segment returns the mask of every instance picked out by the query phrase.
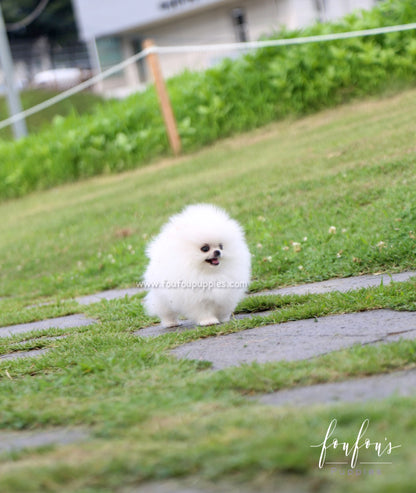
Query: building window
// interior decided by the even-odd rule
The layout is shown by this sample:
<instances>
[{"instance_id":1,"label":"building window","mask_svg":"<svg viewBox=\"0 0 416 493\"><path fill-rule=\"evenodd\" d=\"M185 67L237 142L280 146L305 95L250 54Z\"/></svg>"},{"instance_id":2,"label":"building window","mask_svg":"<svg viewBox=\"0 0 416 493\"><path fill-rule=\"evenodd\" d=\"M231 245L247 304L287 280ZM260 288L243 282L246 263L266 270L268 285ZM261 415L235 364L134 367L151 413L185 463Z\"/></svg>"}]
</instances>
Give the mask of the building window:
<instances>
[{"instance_id":1,"label":"building window","mask_svg":"<svg viewBox=\"0 0 416 493\"><path fill-rule=\"evenodd\" d=\"M109 68L119 63L123 60L121 40L119 37L111 36L113 37L105 37L96 39L96 45L99 59L100 69L104 71ZM113 78L122 76L123 73L121 69L120 71L116 73L111 76Z\"/></svg>"},{"instance_id":2,"label":"building window","mask_svg":"<svg viewBox=\"0 0 416 493\"><path fill-rule=\"evenodd\" d=\"M244 9L240 8L236 8L232 10L232 18L237 40L239 42L248 42L247 24L246 15Z\"/></svg>"},{"instance_id":3,"label":"building window","mask_svg":"<svg viewBox=\"0 0 416 493\"><path fill-rule=\"evenodd\" d=\"M314 0L315 11L316 11L317 16L317 20L320 22L325 22L327 19L327 0Z\"/></svg>"}]
</instances>

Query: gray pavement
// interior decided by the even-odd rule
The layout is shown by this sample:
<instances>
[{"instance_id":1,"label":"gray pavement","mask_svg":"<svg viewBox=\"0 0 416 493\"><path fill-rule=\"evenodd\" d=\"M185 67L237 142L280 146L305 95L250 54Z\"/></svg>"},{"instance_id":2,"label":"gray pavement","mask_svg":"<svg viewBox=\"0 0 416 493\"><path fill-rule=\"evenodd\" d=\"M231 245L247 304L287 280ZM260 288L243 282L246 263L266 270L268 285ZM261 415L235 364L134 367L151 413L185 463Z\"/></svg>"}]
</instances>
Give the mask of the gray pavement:
<instances>
[{"instance_id":1,"label":"gray pavement","mask_svg":"<svg viewBox=\"0 0 416 493\"><path fill-rule=\"evenodd\" d=\"M42 330L52 328L64 329L91 325L97 322L94 319L88 318L80 314L66 316L34 322L9 326L0 328L0 337L8 337L37 330Z\"/></svg>"},{"instance_id":2,"label":"gray pavement","mask_svg":"<svg viewBox=\"0 0 416 493\"><path fill-rule=\"evenodd\" d=\"M389 310L377 310L369 312L346 314L272 325L245 330L237 333L198 340L171 350L176 357L211 361L215 370L245 363L305 359L358 344L371 344L395 341L401 338L416 339L416 312L397 312ZM413 396L416 392L416 370L337 383L287 390L257 398L262 402L275 405L290 403L294 405L383 398L392 394ZM416 276L416 272L406 272L399 274L377 276L373 275L327 281L257 293L250 295L271 294L275 295L321 293L336 291L346 292L350 290L403 281ZM88 433L82 430L55 429L37 432L0 432L0 453L32 447L77 442L88 438ZM42 321L0 328L0 338L33 331L54 328L66 329L94 324L96 320L80 315L72 315ZM131 296L142 292L141 287L121 290L111 290L75 299L81 305ZM180 491L199 492L212 491L211 485L177 483L177 489L171 489L172 483L155 483L153 490L147 485L143 491L158 491L162 485L170 491ZM178 328L166 329L157 324L140 330L135 333L141 337L151 337L196 327L188 321L183 321ZM49 350L45 348L2 355L0 361L26 357L37 357ZM236 320L254 316L267 316L270 312L235 315ZM140 487L136 491L142 491Z\"/></svg>"},{"instance_id":3,"label":"gray pavement","mask_svg":"<svg viewBox=\"0 0 416 493\"><path fill-rule=\"evenodd\" d=\"M0 361L5 360L12 360L24 358L38 357L44 355L42 354L46 354L49 350L48 348L43 348L45 349L41 349L25 351L14 352L9 354L1 355L0 357Z\"/></svg>"},{"instance_id":4,"label":"gray pavement","mask_svg":"<svg viewBox=\"0 0 416 493\"><path fill-rule=\"evenodd\" d=\"M130 297L145 291L143 288L128 288L124 289L117 289L109 290L94 294L75 298L75 301L82 305L87 305L99 302L103 300L111 300L118 299L126 297Z\"/></svg>"},{"instance_id":5,"label":"gray pavement","mask_svg":"<svg viewBox=\"0 0 416 493\"><path fill-rule=\"evenodd\" d=\"M362 378L358 378L340 382L328 383L294 388L263 395L255 399L264 404L278 406L287 405L299 407L300 406L308 406L318 404L329 404L351 402L362 402L370 400L381 400L393 396L402 397L416 395L416 369L401 371Z\"/></svg>"},{"instance_id":6,"label":"gray pavement","mask_svg":"<svg viewBox=\"0 0 416 493\"><path fill-rule=\"evenodd\" d=\"M89 435L87 431L81 429L77 429L57 428L59 429L54 429L39 431L0 431L0 453L16 451L28 448L33 448L51 445L63 445L81 441L88 439Z\"/></svg>"},{"instance_id":7,"label":"gray pavement","mask_svg":"<svg viewBox=\"0 0 416 493\"><path fill-rule=\"evenodd\" d=\"M412 277L416 277L416 271L402 272L404 273L374 275L374 274L345 278L341 278L295 286L264 291L252 294L249 296L256 296L266 294L278 295L295 294L319 294L334 291L346 292L352 290L382 285L386 285L392 282L404 282ZM80 305L86 305L98 302L102 300L110 300L133 296L140 293L144 292L145 288L128 288L124 289L115 289L80 297L74 298Z\"/></svg>"},{"instance_id":8,"label":"gray pavement","mask_svg":"<svg viewBox=\"0 0 416 493\"><path fill-rule=\"evenodd\" d=\"M184 332L190 329L194 329L199 326L188 320L181 320L179 326L167 328L164 327L160 324L158 324L140 329L133 333L141 337L154 337L166 334L173 333ZM247 318L251 318L254 316L262 316L264 317L272 313L272 311L262 311L264 312L247 313L237 314L232 316L232 319L241 320Z\"/></svg>"},{"instance_id":9,"label":"gray pavement","mask_svg":"<svg viewBox=\"0 0 416 493\"><path fill-rule=\"evenodd\" d=\"M402 282L416 276L416 271L410 271L397 274L389 275L385 274L381 275L368 275L355 277L334 279L332 280L260 292L251 294L250 296L255 296L267 294L273 295L325 293L335 291L346 292L351 290L381 285L382 283L386 285L392 282ZM88 325L95 323L95 321L82 315L72 315L31 323L21 324L0 328L0 337L7 337L16 334L28 332L34 330L41 330L53 327L65 329L71 327L78 327ZM124 289L115 289L76 298L74 299L81 305L86 305L98 302L102 300L113 300L133 296L144 291L144 288L128 288ZM136 333L141 336L155 336L174 331L184 330L196 326L188 321L183 321L180 327L166 330L159 325L149 326ZM234 317L240 319L252 316L252 314L239 314ZM270 312L257 314L264 316Z\"/></svg>"},{"instance_id":10,"label":"gray pavement","mask_svg":"<svg viewBox=\"0 0 416 493\"><path fill-rule=\"evenodd\" d=\"M219 480L210 482L202 480L200 477L193 477L146 482L141 485L133 487L127 487L119 492L122 493L255 493L259 492L264 493L311 493L310 485L300 477L286 475L284 483L280 482L274 482L270 477L269 482L261 481L255 490L251 487L239 482L234 482Z\"/></svg>"},{"instance_id":11,"label":"gray pavement","mask_svg":"<svg viewBox=\"0 0 416 493\"><path fill-rule=\"evenodd\" d=\"M380 342L392 342L400 338L411 339L416 338L416 312L399 312L388 310L371 311L323 317L318 319L310 319L264 326L231 334L197 340L183 345L170 352L180 358L211 361L213 369L221 369L242 364L255 362L262 363L285 360L291 361L311 358L319 355L349 347L355 344L366 344Z\"/></svg>"},{"instance_id":12,"label":"gray pavement","mask_svg":"<svg viewBox=\"0 0 416 493\"><path fill-rule=\"evenodd\" d=\"M294 294L298 295L311 294L322 294L335 291L346 292L359 289L379 286L382 284L387 285L393 282L403 282L408 280L413 277L416 277L416 271L409 271L390 275L390 274L373 275L373 274L346 278L338 278L330 280L277 289L255 293L250 296L257 296L266 294L281 295L287 295Z\"/></svg>"}]
</instances>

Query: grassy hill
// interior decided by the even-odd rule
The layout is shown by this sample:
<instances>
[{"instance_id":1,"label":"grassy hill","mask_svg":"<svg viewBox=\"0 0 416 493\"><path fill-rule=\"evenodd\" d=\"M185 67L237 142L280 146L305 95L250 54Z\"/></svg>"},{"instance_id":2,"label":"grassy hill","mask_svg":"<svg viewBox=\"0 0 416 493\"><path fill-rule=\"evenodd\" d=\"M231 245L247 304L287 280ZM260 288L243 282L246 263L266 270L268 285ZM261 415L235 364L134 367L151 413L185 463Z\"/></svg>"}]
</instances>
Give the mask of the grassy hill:
<instances>
[{"instance_id":1,"label":"grassy hill","mask_svg":"<svg viewBox=\"0 0 416 493\"><path fill-rule=\"evenodd\" d=\"M266 287L381 270L402 269L414 264L415 197L414 118L416 107L414 90L391 98L368 101L324 112L292 123L286 121L238 138L225 141L195 155L175 160L168 159L148 168L61 187L42 194L33 194L22 200L13 200L1 205L0 246L1 263L0 296L22 293L43 296L57 293L68 294L135 284L144 268L143 248L147 240L169 216L191 202L214 202L226 208L244 224L254 257L254 273L253 288ZM295 253L291 242L301 243L301 250ZM330 226L336 226L336 234L328 234ZM136 255L129 253L128 245L132 245Z\"/></svg>"}]
</instances>

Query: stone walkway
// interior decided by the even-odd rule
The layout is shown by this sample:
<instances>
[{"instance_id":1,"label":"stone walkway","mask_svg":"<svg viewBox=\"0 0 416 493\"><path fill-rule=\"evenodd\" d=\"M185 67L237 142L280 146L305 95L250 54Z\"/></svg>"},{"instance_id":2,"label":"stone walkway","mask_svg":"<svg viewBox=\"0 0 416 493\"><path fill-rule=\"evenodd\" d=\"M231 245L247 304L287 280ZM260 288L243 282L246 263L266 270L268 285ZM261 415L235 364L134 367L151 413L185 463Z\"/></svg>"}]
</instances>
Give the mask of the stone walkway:
<instances>
[{"instance_id":1,"label":"stone walkway","mask_svg":"<svg viewBox=\"0 0 416 493\"><path fill-rule=\"evenodd\" d=\"M28 448L34 448L57 444L62 445L83 441L89 438L89 433L81 429L58 428L42 431L22 431L4 432L0 431L0 453L17 451Z\"/></svg>"},{"instance_id":2,"label":"stone walkway","mask_svg":"<svg viewBox=\"0 0 416 493\"><path fill-rule=\"evenodd\" d=\"M125 296L130 297L145 291L143 288L127 288L125 289L117 289L109 290L94 294L75 298L75 300L81 305L88 305L94 303L101 302L99 301L104 300L111 301L109 300L124 298Z\"/></svg>"},{"instance_id":3,"label":"stone walkway","mask_svg":"<svg viewBox=\"0 0 416 493\"><path fill-rule=\"evenodd\" d=\"M377 286L381 284L387 285L392 282L402 282L416 276L416 271L411 271L390 275L369 275L346 278L342 278L296 286L254 293L249 296L270 295L280 295L295 294L299 295L308 294L320 294L334 291L345 292L352 290ZM0 328L0 337L6 337L17 334L38 330L42 330L52 328L64 329L89 325L96 321L81 314L61 317L30 323L14 325ZM81 305L87 305L105 300L110 301L116 299L133 296L144 291L142 288L119 289L109 290L91 295L74 298ZM155 325L141 330L139 334L143 336L147 335L152 336L160 335L166 332L159 326ZM194 326L188 322L184 322L179 330L192 327ZM251 316L249 313L235 316L239 319ZM265 315L265 313L260 313L260 315Z\"/></svg>"},{"instance_id":4,"label":"stone walkway","mask_svg":"<svg viewBox=\"0 0 416 493\"><path fill-rule=\"evenodd\" d=\"M307 359L330 352L349 347L355 344L365 344L396 341L400 338L409 339L416 339L416 312L399 312L388 310L377 310L372 311L330 316L270 325L242 331L226 335L201 339L185 344L171 351L176 357L197 360L211 361L213 369L221 369L242 364L255 362L262 363L286 360L290 361Z\"/></svg>"},{"instance_id":5,"label":"stone walkway","mask_svg":"<svg viewBox=\"0 0 416 493\"><path fill-rule=\"evenodd\" d=\"M390 310L375 310L366 312L337 315L264 326L231 334L197 340L174 349L170 352L177 357L211 361L213 370L219 370L244 363L307 359L357 344L372 344L397 341L401 338L416 339L416 312L398 312ZM416 369L359 379L292 389L256 397L259 402L269 405L305 405L385 398L391 395L416 395ZM255 296L263 294L277 295L340 292L405 281L416 275L415 271L391 275L373 275L333 280L251 294ZM85 431L56 429L37 432L0 432L0 452L17 450L23 448L56 444L60 445L86 439L88 435ZM91 325L97 322L82 315L72 315L52 319L0 328L0 338L52 328L65 329ZM120 290L111 290L75 299L79 304L83 305L135 295L143 291L140 287ZM167 333L187 330L196 326L185 320L179 328L166 329L157 324L135 332L139 337L156 337ZM49 348L11 353L0 357L0 362L11 359L42 356ZM255 316L267 316L270 312L239 314L234 317L240 319Z\"/></svg>"},{"instance_id":6,"label":"stone walkway","mask_svg":"<svg viewBox=\"0 0 416 493\"><path fill-rule=\"evenodd\" d=\"M189 477L185 478L171 479L147 482L139 486L122 489L123 493L225 493L253 493L253 488L236 480L236 482L230 482L233 480L214 480L210 482L202 480L200 477ZM257 487L256 491L263 493L311 493L310 486L306 483L302 477L298 477L287 475L284 482L279 482L279 484L261 484L261 487Z\"/></svg>"},{"instance_id":7,"label":"stone walkway","mask_svg":"<svg viewBox=\"0 0 416 493\"><path fill-rule=\"evenodd\" d=\"M0 361L5 360L11 360L24 358L33 357L37 357L41 356L49 351L49 350L50 349L46 348L45 349L41 349L24 351L16 352L9 354L1 355L0 357Z\"/></svg>"},{"instance_id":8,"label":"stone walkway","mask_svg":"<svg viewBox=\"0 0 416 493\"><path fill-rule=\"evenodd\" d=\"M416 394L416 369L405 371L397 371L392 373L360 378L339 382L320 384L303 387L299 387L267 394L255 399L265 404L277 406L287 405L299 407L300 406L308 406L318 404L328 404L374 400L381 400L391 396L411 396Z\"/></svg>"},{"instance_id":9,"label":"stone walkway","mask_svg":"<svg viewBox=\"0 0 416 493\"><path fill-rule=\"evenodd\" d=\"M181 321L179 326L168 328L163 327L161 324L157 324L137 330L133 333L141 337L156 337L162 335L171 333L186 332L186 330L193 329L197 327L194 323L188 320ZM249 313L236 314L231 317L236 320L241 320L247 318L251 318L254 316L260 316L264 317L272 313L272 311L265 311L261 312Z\"/></svg>"},{"instance_id":10,"label":"stone walkway","mask_svg":"<svg viewBox=\"0 0 416 493\"><path fill-rule=\"evenodd\" d=\"M265 294L286 295L323 294L335 291L346 292L363 288L376 287L382 284L387 285L393 282L404 282L416 276L416 271L410 271L389 275L390 274L356 276L357 277L340 278L290 287L277 289L253 294L253 296Z\"/></svg>"},{"instance_id":11,"label":"stone walkway","mask_svg":"<svg viewBox=\"0 0 416 493\"><path fill-rule=\"evenodd\" d=\"M351 290L378 286L382 284L386 285L392 282L402 282L416 276L416 271L411 271L390 275L386 274L380 275L369 275L346 278L342 278L267 291L252 294L249 296L267 295L309 294L327 293L333 291L346 292ZM0 328L0 338L23 333L51 328L64 329L86 326L96 323L94 319L88 318L80 314L49 319L36 322L14 325ZM142 288L119 289L109 290L91 295L74 298L81 305L86 305L106 300L110 300L133 296L144 291ZM141 337L153 337L167 333L183 331L195 326L188 321L183 321L180 327L169 329L163 328L160 324L147 327L135 332ZM47 349L21 352L1 356L0 360L39 356L45 353ZM266 316L271 312L261 312L253 314L239 314L235 315L236 320L254 316ZM360 342L365 343L366 339L355 338L353 341L352 336L344 336L344 342L349 341L349 345ZM342 319L334 319L328 318L328 323L342 323ZM248 355L246 360L243 356L241 360L236 363L252 361ZM347 346L339 344L327 350L332 350ZM218 364L222 367L229 366L225 363L227 359L224 354L224 364ZM183 347L179 352L188 351L189 347ZM263 329L252 329L259 335L259 330L267 330ZM251 331L244 331L250 338ZM305 353L299 352L300 358L312 356L300 356ZM197 358L203 358L202 354L196 354ZM259 347L259 352L264 353L263 349ZM328 328L328 335L332 330ZM311 323L305 320L306 325ZM216 339L209 339L210 342ZM308 342L310 344L310 334ZM217 343L213 342L213 346ZM249 353L249 349L245 353Z\"/></svg>"},{"instance_id":12,"label":"stone walkway","mask_svg":"<svg viewBox=\"0 0 416 493\"><path fill-rule=\"evenodd\" d=\"M64 329L91 325L97 321L87 318L83 315L75 314L77 315L72 315L49 319L30 323L14 325L0 328L0 337L9 337L13 335L25 333L33 331L37 331L53 328Z\"/></svg>"}]
</instances>

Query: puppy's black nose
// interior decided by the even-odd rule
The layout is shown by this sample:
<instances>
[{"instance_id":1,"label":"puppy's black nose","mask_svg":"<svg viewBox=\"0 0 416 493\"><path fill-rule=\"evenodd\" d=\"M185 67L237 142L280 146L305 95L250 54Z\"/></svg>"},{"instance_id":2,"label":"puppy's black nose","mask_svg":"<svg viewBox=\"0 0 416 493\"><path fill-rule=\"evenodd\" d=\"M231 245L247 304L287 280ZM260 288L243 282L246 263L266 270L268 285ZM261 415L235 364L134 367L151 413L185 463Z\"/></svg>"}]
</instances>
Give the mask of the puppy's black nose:
<instances>
[{"instance_id":1,"label":"puppy's black nose","mask_svg":"<svg viewBox=\"0 0 416 493\"><path fill-rule=\"evenodd\" d=\"M213 253L214 258L217 258L221 256L221 251L219 250L215 250Z\"/></svg>"}]
</instances>

